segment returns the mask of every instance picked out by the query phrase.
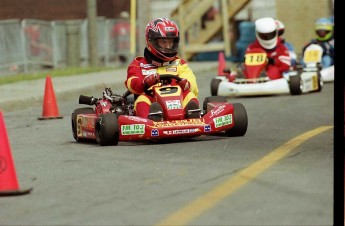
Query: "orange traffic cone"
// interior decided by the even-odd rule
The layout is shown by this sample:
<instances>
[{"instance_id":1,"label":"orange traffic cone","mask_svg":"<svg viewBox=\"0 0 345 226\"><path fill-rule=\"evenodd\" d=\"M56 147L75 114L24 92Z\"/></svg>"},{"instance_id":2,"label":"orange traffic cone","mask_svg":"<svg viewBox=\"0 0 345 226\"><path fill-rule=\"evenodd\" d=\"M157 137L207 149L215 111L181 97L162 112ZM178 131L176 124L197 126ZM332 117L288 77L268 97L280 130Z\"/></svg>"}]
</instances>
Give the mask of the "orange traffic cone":
<instances>
[{"instance_id":1,"label":"orange traffic cone","mask_svg":"<svg viewBox=\"0 0 345 226\"><path fill-rule=\"evenodd\" d=\"M225 59L224 52L219 52L218 57L218 75L220 76L224 75L224 70L226 67L226 63Z\"/></svg>"},{"instance_id":2,"label":"orange traffic cone","mask_svg":"<svg viewBox=\"0 0 345 226\"><path fill-rule=\"evenodd\" d=\"M53 87L52 83L51 78L48 74L46 77L45 90L44 96L43 105L42 117L37 118L40 120L47 119L59 119L64 117L60 115L59 114L57 104Z\"/></svg>"},{"instance_id":3,"label":"orange traffic cone","mask_svg":"<svg viewBox=\"0 0 345 226\"><path fill-rule=\"evenodd\" d=\"M16 175L16 173L11 152L7 134L3 117L3 114L0 110L0 196L21 195L31 192L32 188L27 189L23 190L19 190L19 184Z\"/></svg>"}]
</instances>

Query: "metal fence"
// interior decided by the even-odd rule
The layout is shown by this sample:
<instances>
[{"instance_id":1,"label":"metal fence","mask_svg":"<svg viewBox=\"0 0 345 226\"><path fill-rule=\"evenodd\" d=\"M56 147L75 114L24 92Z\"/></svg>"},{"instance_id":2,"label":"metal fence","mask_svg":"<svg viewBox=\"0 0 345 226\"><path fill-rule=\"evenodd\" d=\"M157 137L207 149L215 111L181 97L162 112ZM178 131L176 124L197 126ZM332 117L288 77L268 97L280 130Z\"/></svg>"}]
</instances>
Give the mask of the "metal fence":
<instances>
[{"instance_id":1,"label":"metal fence","mask_svg":"<svg viewBox=\"0 0 345 226\"><path fill-rule=\"evenodd\" d=\"M23 47L24 36L21 28L19 20L2 20L0 23L0 67L5 68L10 72L16 71L18 66L25 64L25 50Z\"/></svg>"},{"instance_id":2,"label":"metal fence","mask_svg":"<svg viewBox=\"0 0 345 226\"><path fill-rule=\"evenodd\" d=\"M11 74L24 72L26 73L39 68L63 68L68 66L68 53L67 48L70 48L67 43L67 21L49 21L30 19L21 20L13 19L11 20L0 20L0 70L1 74ZM127 60L130 55L130 21L123 19L107 19L100 16L97 20L98 57L103 65L110 65L120 61ZM80 50L80 57L79 61L81 66L87 66L89 58L88 43L88 32L87 19L78 21L79 31L79 48L75 48Z\"/></svg>"}]
</instances>

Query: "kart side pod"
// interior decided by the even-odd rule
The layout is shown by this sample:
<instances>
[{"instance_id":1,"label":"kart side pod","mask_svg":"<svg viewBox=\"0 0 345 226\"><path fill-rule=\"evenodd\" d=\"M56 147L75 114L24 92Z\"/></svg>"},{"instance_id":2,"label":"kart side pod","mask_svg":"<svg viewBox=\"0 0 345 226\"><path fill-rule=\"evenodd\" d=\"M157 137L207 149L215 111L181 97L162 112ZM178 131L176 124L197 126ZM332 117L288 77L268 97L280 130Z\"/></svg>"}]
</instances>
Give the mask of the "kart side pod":
<instances>
[{"instance_id":1,"label":"kart side pod","mask_svg":"<svg viewBox=\"0 0 345 226\"><path fill-rule=\"evenodd\" d=\"M223 96L208 96L210 97L206 97L203 103L203 109L205 113L204 118L206 123L210 121L208 120L214 121L214 115L218 114L220 110L218 107L217 111L212 110L221 105L230 105L233 107L225 107L231 111L232 113L232 119L231 128L228 129L224 132L229 136L244 136L247 130L248 124L248 119L246 110L242 103L234 103L232 104L226 101L228 100Z\"/></svg>"}]
</instances>

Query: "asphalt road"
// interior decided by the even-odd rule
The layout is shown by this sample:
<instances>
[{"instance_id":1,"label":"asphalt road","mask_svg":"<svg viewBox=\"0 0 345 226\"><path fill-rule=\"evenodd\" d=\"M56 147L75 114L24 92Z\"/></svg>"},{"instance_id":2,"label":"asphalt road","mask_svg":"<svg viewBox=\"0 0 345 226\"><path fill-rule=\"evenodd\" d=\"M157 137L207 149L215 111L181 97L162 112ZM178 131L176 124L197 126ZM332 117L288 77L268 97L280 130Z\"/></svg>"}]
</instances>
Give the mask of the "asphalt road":
<instances>
[{"instance_id":1,"label":"asphalt road","mask_svg":"<svg viewBox=\"0 0 345 226\"><path fill-rule=\"evenodd\" d=\"M334 142L333 135L334 83L326 83L321 93L313 93L296 96L285 95L279 96L235 98L228 101L242 103L246 108L249 121L248 130L245 136L230 138L222 136L203 136L187 141L176 141L168 143L136 142L119 142L119 146L101 147L92 143L86 144L76 143L72 137L70 115L75 108L81 107L78 103L78 95L71 95L69 99L58 99L59 112L65 117L58 119L38 121L43 107L33 107L6 113L4 115L18 178L21 188L33 187L33 191L28 195L0 198L0 225L276 225L333 225ZM201 101L210 94L210 82L213 76L209 71L198 75ZM100 97L102 90L90 90L88 94ZM117 91L125 91L120 86Z\"/></svg>"}]
</instances>

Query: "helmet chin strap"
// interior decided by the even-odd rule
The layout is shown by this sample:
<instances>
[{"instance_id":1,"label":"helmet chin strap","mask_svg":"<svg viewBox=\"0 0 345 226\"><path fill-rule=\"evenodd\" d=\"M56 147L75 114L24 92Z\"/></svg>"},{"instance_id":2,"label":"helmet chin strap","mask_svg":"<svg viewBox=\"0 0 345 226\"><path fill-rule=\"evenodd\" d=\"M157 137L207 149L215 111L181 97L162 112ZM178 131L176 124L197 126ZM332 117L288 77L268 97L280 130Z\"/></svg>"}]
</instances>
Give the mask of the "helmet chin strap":
<instances>
[{"instance_id":1,"label":"helmet chin strap","mask_svg":"<svg viewBox=\"0 0 345 226\"><path fill-rule=\"evenodd\" d=\"M149 63L158 67L162 66L166 66L170 64L173 61L166 61L166 62L152 54L146 47L144 51L144 56L148 62Z\"/></svg>"}]
</instances>

